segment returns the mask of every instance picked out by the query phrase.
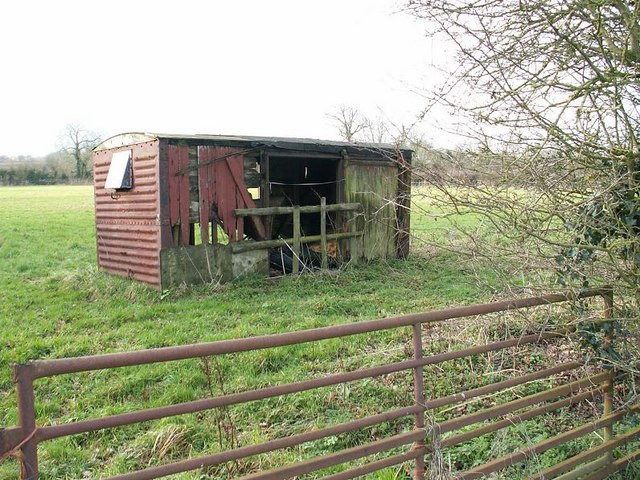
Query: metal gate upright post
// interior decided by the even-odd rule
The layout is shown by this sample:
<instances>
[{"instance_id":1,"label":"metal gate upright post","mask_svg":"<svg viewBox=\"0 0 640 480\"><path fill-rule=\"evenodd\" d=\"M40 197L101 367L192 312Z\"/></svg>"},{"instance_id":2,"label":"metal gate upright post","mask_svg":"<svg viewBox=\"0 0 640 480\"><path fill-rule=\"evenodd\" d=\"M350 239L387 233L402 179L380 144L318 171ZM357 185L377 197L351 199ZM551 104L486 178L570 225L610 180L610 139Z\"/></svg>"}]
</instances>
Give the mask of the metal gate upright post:
<instances>
[{"instance_id":1,"label":"metal gate upright post","mask_svg":"<svg viewBox=\"0 0 640 480\"><path fill-rule=\"evenodd\" d=\"M416 366L414 369L414 399L416 406L420 408L415 415L415 429L424 429L425 425L425 414L422 408L425 402L424 391L424 377L423 366ZM414 359L419 360L423 358L422 332L421 323L412 324L413 336ZM424 454L422 454L415 459L415 480L424 480L425 476L425 465ZM426 447L424 438L416 442L414 448L423 450Z\"/></svg>"}]
</instances>

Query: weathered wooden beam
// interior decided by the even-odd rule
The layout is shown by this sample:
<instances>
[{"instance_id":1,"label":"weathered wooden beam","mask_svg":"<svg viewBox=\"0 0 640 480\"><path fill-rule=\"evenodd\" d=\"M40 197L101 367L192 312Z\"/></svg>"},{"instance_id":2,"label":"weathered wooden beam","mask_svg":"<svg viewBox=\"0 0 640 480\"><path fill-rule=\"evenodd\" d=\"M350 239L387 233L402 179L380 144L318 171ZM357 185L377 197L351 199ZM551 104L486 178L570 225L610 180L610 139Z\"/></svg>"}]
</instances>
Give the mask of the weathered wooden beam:
<instances>
[{"instance_id":1,"label":"weathered wooden beam","mask_svg":"<svg viewBox=\"0 0 640 480\"><path fill-rule=\"evenodd\" d=\"M250 208L246 209L234 209L236 216L244 217L249 216L260 216L279 215L292 214L296 207L290 206L286 206L284 207ZM326 212L343 211L356 211L361 209L362 207L360 203L340 203L338 204L330 204L325 206ZM307 205L299 207L300 213L315 213L320 212L322 208L321 205Z\"/></svg>"},{"instance_id":2,"label":"weathered wooden beam","mask_svg":"<svg viewBox=\"0 0 640 480\"><path fill-rule=\"evenodd\" d=\"M283 150L281 149L276 151L274 150L269 150L270 157L283 158L289 158L308 159L312 158L317 159L340 160L342 158L340 154L336 153L330 153L310 151L295 151Z\"/></svg>"},{"instance_id":3,"label":"weathered wooden beam","mask_svg":"<svg viewBox=\"0 0 640 480\"><path fill-rule=\"evenodd\" d=\"M327 244L326 219L326 197L321 197L320 212L320 225L321 247L321 268L325 271L328 267Z\"/></svg>"},{"instance_id":4,"label":"weathered wooden beam","mask_svg":"<svg viewBox=\"0 0 640 480\"><path fill-rule=\"evenodd\" d=\"M278 239L254 242L255 241L247 241L237 242L230 245L233 253L238 253L255 250L259 250L293 245L294 240L292 237L287 239ZM355 237L358 236L362 236L365 232L359 231L357 232L335 233L326 235L327 240L337 240ZM300 236L300 244L311 243L321 241L321 235L313 235L311 236Z\"/></svg>"},{"instance_id":5,"label":"weathered wooden beam","mask_svg":"<svg viewBox=\"0 0 640 480\"><path fill-rule=\"evenodd\" d=\"M271 195L270 172L270 159L268 154L262 149L260 162L261 168L261 172L264 176L261 199L263 208L271 206ZM273 217L267 217L264 222L267 238L271 238L272 234Z\"/></svg>"},{"instance_id":6,"label":"weathered wooden beam","mask_svg":"<svg viewBox=\"0 0 640 480\"><path fill-rule=\"evenodd\" d=\"M293 256L293 274L299 274L299 261L301 257L301 244L300 239L301 235L300 206L295 206L293 213L293 250L292 248Z\"/></svg>"}]
</instances>

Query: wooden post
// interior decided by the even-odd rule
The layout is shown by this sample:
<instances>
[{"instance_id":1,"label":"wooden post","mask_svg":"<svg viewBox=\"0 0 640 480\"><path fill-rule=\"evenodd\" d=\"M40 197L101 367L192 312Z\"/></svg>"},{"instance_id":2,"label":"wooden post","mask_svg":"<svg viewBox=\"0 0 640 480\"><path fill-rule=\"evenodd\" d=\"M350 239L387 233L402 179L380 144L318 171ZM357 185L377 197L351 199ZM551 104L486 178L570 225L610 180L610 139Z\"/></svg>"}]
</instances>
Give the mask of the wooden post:
<instances>
[{"instance_id":1,"label":"wooden post","mask_svg":"<svg viewBox=\"0 0 640 480\"><path fill-rule=\"evenodd\" d=\"M405 258L409 255L410 241L410 222L411 200L411 173L412 171L410 163L404 156L403 152L398 152L397 160L398 174L398 198L396 206L397 227L396 246L396 256L399 258Z\"/></svg>"},{"instance_id":2,"label":"wooden post","mask_svg":"<svg viewBox=\"0 0 640 480\"><path fill-rule=\"evenodd\" d=\"M327 242L326 233L326 198L321 196L320 211L320 224L321 246L321 270L328 270Z\"/></svg>"},{"instance_id":3,"label":"wooden post","mask_svg":"<svg viewBox=\"0 0 640 480\"><path fill-rule=\"evenodd\" d=\"M266 208L270 207L270 191L271 187L270 182L270 159L268 154L263 149L261 152L261 159L260 166L263 177L263 185L261 199L262 207ZM266 239L271 239L273 221L273 217L267 217L265 220L265 229Z\"/></svg>"},{"instance_id":4,"label":"wooden post","mask_svg":"<svg viewBox=\"0 0 640 480\"><path fill-rule=\"evenodd\" d=\"M348 246L348 253L350 261L354 262L358 262L361 258L356 258L354 253L358 254L363 255L364 251L364 237L360 238L352 237L346 242L345 242ZM351 211L349 212L344 212L345 216L348 220L349 227L348 231L353 234L353 233L357 232L358 215L358 211ZM362 248L354 248L356 242L361 242ZM363 230L364 232L364 225Z\"/></svg>"},{"instance_id":5,"label":"wooden post","mask_svg":"<svg viewBox=\"0 0 640 480\"><path fill-rule=\"evenodd\" d=\"M349 161L349 157L345 148L341 152L341 158L338 162L336 176L336 203L340 203L347 202L347 199L353 199L353 195L347 195L348 190L347 185L347 172ZM334 222L336 232L345 232L344 223L348 213L343 211L338 211L335 216ZM350 245L350 241L337 242L337 249L336 253L339 264L345 261L346 255L346 251Z\"/></svg>"},{"instance_id":6,"label":"wooden post","mask_svg":"<svg viewBox=\"0 0 640 480\"><path fill-rule=\"evenodd\" d=\"M293 273L298 275L299 271L299 264L301 252L301 244L300 239L301 235L300 214L300 207L296 205L293 212Z\"/></svg>"},{"instance_id":7,"label":"wooden post","mask_svg":"<svg viewBox=\"0 0 640 480\"><path fill-rule=\"evenodd\" d=\"M234 209L235 216L266 216L292 214L295 207L291 206L282 206L278 207L258 208L252 208ZM362 205L359 203L342 203L340 204L334 204L326 205L325 212L350 211L357 211L362 210ZM321 208L319 205L306 205L298 207L301 213L315 213L320 212Z\"/></svg>"},{"instance_id":8,"label":"wooden post","mask_svg":"<svg viewBox=\"0 0 640 480\"><path fill-rule=\"evenodd\" d=\"M415 415L415 429L424 429L425 425L425 417L423 407L425 402L424 393L424 381L423 366L414 367L414 401L416 406L421 408ZM423 356L422 334L421 324L417 323L412 325L414 354L414 360L420 360ZM425 466L424 455L420 455L416 460L416 466L414 474L415 480L425 480ZM419 440L414 447L416 449L423 449L425 446L425 440Z\"/></svg>"},{"instance_id":9,"label":"wooden post","mask_svg":"<svg viewBox=\"0 0 640 480\"><path fill-rule=\"evenodd\" d=\"M263 250L285 246L292 246L294 238L283 239L279 238L279 239L263 241L247 242L236 242L230 245L233 253L239 253L248 251ZM363 232L359 231L354 233L328 233L326 236L327 240L340 240L352 238L355 236L362 236ZM314 235L306 236L302 235L300 238L300 244L315 243L322 241L320 235Z\"/></svg>"}]
</instances>

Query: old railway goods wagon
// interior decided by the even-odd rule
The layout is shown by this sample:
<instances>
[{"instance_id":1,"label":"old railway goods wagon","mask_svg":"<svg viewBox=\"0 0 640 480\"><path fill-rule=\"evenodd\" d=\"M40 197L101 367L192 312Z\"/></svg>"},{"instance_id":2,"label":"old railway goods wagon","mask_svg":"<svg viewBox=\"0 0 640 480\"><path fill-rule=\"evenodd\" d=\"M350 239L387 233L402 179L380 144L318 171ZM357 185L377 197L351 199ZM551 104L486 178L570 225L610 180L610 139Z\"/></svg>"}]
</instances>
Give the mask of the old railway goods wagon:
<instances>
[{"instance_id":1,"label":"old railway goods wagon","mask_svg":"<svg viewBox=\"0 0 640 480\"><path fill-rule=\"evenodd\" d=\"M359 144L308 139L136 133L125 133L107 139L95 148L93 154L98 265L106 271L148 283L159 289L182 283L225 282L251 272L299 272L307 269L336 267L346 262L407 256L409 248L409 200L411 151L384 144Z\"/></svg>"}]
</instances>

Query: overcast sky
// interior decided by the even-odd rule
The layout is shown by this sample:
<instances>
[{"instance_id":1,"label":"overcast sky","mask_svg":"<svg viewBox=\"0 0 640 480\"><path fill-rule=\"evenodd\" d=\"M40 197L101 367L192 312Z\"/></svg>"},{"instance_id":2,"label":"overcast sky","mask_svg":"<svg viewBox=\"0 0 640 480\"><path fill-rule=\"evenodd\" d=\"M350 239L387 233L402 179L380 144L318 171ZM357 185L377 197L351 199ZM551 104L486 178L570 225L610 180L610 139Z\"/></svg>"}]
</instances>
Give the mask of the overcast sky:
<instances>
[{"instance_id":1,"label":"overcast sky","mask_svg":"<svg viewBox=\"0 0 640 480\"><path fill-rule=\"evenodd\" d=\"M354 106L372 118L382 114L391 122L410 124L423 107L423 98L411 92L436 80L430 64L443 59L443 47L425 37L425 26L399 10L397 0L246 1L39 1L19 0L0 3L0 41L3 66L0 75L0 155L43 154L56 150L65 125L73 122L106 136L129 131L262 135L337 138L337 129L326 116L341 105ZM432 119L422 128L427 138L442 146L444 136L432 126L446 118Z\"/></svg>"}]
</instances>

